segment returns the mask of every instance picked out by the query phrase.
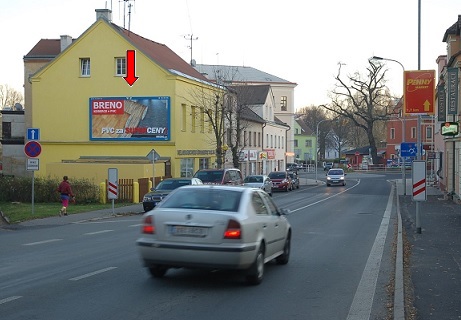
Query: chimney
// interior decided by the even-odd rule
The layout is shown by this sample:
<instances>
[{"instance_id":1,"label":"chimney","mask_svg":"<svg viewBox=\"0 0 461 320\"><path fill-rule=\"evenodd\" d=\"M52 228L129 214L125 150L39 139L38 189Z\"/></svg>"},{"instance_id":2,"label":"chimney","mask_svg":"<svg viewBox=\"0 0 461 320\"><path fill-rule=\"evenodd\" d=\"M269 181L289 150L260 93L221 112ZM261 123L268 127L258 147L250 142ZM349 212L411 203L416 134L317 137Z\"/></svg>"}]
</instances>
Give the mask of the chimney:
<instances>
[{"instance_id":1,"label":"chimney","mask_svg":"<svg viewBox=\"0 0 461 320\"><path fill-rule=\"evenodd\" d=\"M96 20L102 19L100 18L107 20L105 21L111 22L111 10L109 9L96 9Z\"/></svg>"},{"instance_id":2,"label":"chimney","mask_svg":"<svg viewBox=\"0 0 461 320\"><path fill-rule=\"evenodd\" d=\"M61 52L65 50L68 46L72 44L72 37L68 35L61 35L60 38L60 46Z\"/></svg>"}]
</instances>

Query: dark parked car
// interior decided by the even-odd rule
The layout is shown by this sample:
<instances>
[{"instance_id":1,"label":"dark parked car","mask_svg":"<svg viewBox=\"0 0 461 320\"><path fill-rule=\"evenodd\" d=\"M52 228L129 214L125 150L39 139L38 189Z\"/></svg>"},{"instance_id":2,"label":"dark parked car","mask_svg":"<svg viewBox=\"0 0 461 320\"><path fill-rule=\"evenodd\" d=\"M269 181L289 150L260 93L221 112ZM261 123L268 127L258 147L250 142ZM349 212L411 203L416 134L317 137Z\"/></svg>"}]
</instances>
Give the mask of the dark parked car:
<instances>
[{"instance_id":1,"label":"dark parked car","mask_svg":"<svg viewBox=\"0 0 461 320\"><path fill-rule=\"evenodd\" d=\"M289 172L289 175L292 181L292 188L295 189L299 189L300 183L299 178L297 173L293 172Z\"/></svg>"},{"instance_id":2,"label":"dark parked car","mask_svg":"<svg viewBox=\"0 0 461 320\"><path fill-rule=\"evenodd\" d=\"M298 168L299 168L297 163L287 163L286 170L289 171L296 172L297 174Z\"/></svg>"},{"instance_id":3,"label":"dark parked car","mask_svg":"<svg viewBox=\"0 0 461 320\"><path fill-rule=\"evenodd\" d=\"M274 171L269 173L269 175L268 175L272 182L272 191L285 191L285 192L293 190L292 182L290 177L287 171Z\"/></svg>"},{"instance_id":4,"label":"dark parked car","mask_svg":"<svg viewBox=\"0 0 461 320\"><path fill-rule=\"evenodd\" d=\"M201 180L196 178L169 178L162 181L154 188L152 188L152 191L144 195L143 200L143 208L145 212L151 210L161 201L173 190L179 187L187 185L196 185L203 184Z\"/></svg>"}]
</instances>

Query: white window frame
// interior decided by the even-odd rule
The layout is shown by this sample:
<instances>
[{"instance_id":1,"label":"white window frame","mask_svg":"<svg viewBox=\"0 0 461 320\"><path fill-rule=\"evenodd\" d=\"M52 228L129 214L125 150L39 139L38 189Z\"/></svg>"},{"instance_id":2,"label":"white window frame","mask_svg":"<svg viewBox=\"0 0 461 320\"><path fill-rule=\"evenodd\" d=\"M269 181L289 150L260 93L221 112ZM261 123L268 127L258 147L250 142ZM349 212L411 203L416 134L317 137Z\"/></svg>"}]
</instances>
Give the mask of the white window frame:
<instances>
[{"instance_id":1,"label":"white window frame","mask_svg":"<svg viewBox=\"0 0 461 320\"><path fill-rule=\"evenodd\" d=\"M80 58L80 73L81 77L90 77L91 73L91 67L90 58Z\"/></svg>"},{"instance_id":2,"label":"white window frame","mask_svg":"<svg viewBox=\"0 0 461 320\"><path fill-rule=\"evenodd\" d=\"M121 76L125 77L126 75L126 58L124 57L118 57L116 58L115 59L115 75L117 76Z\"/></svg>"}]
</instances>

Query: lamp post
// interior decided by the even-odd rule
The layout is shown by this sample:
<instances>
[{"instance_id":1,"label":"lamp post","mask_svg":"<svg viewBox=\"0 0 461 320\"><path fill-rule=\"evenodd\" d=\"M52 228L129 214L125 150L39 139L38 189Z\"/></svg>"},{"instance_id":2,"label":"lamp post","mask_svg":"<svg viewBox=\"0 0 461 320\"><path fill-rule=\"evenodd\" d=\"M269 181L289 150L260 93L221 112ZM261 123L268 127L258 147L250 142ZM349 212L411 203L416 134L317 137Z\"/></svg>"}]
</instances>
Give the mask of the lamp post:
<instances>
[{"instance_id":1,"label":"lamp post","mask_svg":"<svg viewBox=\"0 0 461 320\"><path fill-rule=\"evenodd\" d=\"M331 120L329 119L325 119L318 122L316 128L316 146L315 151L316 149L315 164L315 180L317 184L317 176L318 160L318 156L319 152L318 148L319 132L319 125L323 122Z\"/></svg>"},{"instance_id":2,"label":"lamp post","mask_svg":"<svg viewBox=\"0 0 461 320\"><path fill-rule=\"evenodd\" d=\"M405 141L405 119L403 111L403 107L402 109L402 116L403 120L401 119L400 119L402 123L402 140L400 148L400 155L402 162L401 164L402 168L402 180L403 194L405 197L406 193L406 189L405 162L405 158L401 155L402 149L402 145ZM374 56L369 59L372 60L389 61L397 63L402 67L403 72L405 72L405 68L402 63L396 60L388 58L385 58L377 56Z\"/></svg>"}]
</instances>

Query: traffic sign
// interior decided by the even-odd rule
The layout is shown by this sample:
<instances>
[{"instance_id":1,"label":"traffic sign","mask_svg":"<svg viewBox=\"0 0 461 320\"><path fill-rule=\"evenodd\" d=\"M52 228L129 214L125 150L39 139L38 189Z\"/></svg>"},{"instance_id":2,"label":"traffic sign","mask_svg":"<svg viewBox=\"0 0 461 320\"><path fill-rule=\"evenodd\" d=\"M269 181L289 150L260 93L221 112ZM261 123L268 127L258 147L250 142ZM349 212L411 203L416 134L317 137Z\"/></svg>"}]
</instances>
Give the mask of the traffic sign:
<instances>
[{"instance_id":1,"label":"traffic sign","mask_svg":"<svg viewBox=\"0 0 461 320\"><path fill-rule=\"evenodd\" d=\"M41 152L41 146L39 142L35 141L30 141L25 144L24 151L27 156L31 158L34 158L39 156Z\"/></svg>"},{"instance_id":2,"label":"traffic sign","mask_svg":"<svg viewBox=\"0 0 461 320\"><path fill-rule=\"evenodd\" d=\"M401 145L400 156L403 157L416 157L417 155L417 148L416 143L412 143L402 142Z\"/></svg>"},{"instance_id":3,"label":"traffic sign","mask_svg":"<svg viewBox=\"0 0 461 320\"><path fill-rule=\"evenodd\" d=\"M36 141L40 140L40 129L38 128L27 128L27 140L33 141L37 140Z\"/></svg>"},{"instance_id":4,"label":"traffic sign","mask_svg":"<svg viewBox=\"0 0 461 320\"><path fill-rule=\"evenodd\" d=\"M27 168L25 168L29 171L35 171L39 170L39 159L35 159L29 158L27 160Z\"/></svg>"},{"instance_id":5,"label":"traffic sign","mask_svg":"<svg viewBox=\"0 0 461 320\"><path fill-rule=\"evenodd\" d=\"M108 199L118 199L118 169L116 168L109 168L108 171L108 184L107 188L108 194Z\"/></svg>"},{"instance_id":6,"label":"traffic sign","mask_svg":"<svg viewBox=\"0 0 461 320\"><path fill-rule=\"evenodd\" d=\"M427 201L426 178L426 161L415 160L412 165L412 175L413 197L413 201Z\"/></svg>"},{"instance_id":7,"label":"traffic sign","mask_svg":"<svg viewBox=\"0 0 461 320\"><path fill-rule=\"evenodd\" d=\"M418 70L414 71L404 71L404 114L434 114L435 88L435 70Z\"/></svg>"}]
</instances>

